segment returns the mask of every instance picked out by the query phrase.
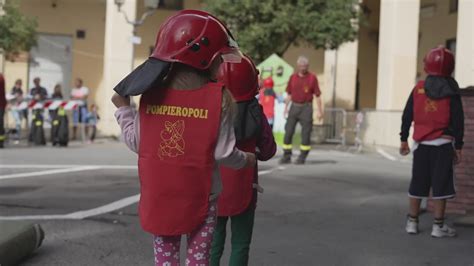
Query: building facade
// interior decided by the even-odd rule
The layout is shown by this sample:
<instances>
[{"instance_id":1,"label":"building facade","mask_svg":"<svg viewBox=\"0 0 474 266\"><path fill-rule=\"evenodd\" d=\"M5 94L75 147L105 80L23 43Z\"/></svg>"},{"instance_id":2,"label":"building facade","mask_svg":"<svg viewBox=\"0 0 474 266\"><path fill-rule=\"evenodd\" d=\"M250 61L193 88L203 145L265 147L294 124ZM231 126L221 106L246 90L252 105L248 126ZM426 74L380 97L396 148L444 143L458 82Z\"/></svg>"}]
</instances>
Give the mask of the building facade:
<instances>
[{"instance_id":1,"label":"building facade","mask_svg":"<svg viewBox=\"0 0 474 266\"><path fill-rule=\"evenodd\" d=\"M474 84L474 33L473 29L474 0L361 0L361 11L365 16L360 21L358 38L353 42L344 44L336 51L314 50L304 45L290 48L282 57L294 66L298 56L303 54L310 58L312 71L318 75L326 107L339 107L349 110L366 110L365 128L363 138L366 143L381 145L397 145L401 110L416 80L423 77L422 58L428 50L440 44L446 45L456 53L456 65L455 76L462 88ZM56 82L61 82L67 95L75 78L80 77L91 90L90 102L98 105L102 120L97 127L103 135L119 135L119 130L113 115L115 109L110 101L114 86L135 67L142 63L149 55L155 41L155 36L160 24L178 9L184 8L201 9L202 5L200 0L162 1L163 5L136 30L125 20L124 12L130 21L138 18L146 11L142 0L126 0L120 11L112 0L24 0L20 2L22 13L38 19L39 31L38 47L12 61L1 62L7 81L8 88L12 87L15 80L21 78L30 87L34 77L40 76L50 91Z\"/></svg>"}]
</instances>

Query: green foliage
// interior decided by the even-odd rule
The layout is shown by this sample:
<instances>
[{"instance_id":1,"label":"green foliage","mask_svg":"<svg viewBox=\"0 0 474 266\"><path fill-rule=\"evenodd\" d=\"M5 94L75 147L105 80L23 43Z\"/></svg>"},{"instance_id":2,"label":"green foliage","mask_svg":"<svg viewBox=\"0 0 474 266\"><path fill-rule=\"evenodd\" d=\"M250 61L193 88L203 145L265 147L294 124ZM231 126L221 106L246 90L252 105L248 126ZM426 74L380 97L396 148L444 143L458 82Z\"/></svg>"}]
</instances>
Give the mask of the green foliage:
<instances>
[{"instance_id":1,"label":"green foliage","mask_svg":"<svg viewBox=\"0 0 474 266\"><path fill-rule=\"evenodd\" d=\"M251 56L255 61L260 62L273 53L282 56L287 49L293 44L305 43L315 48L333 49L339 47L342 43L353 40L356 35L357 30L353 23L358 17L357 0L205 0L207 9L226 23L236 38L243 51Z\"/></svg>"},{"instance_id":2,"label":"green foliage","mask_svg":"<svg viewBox=\"0 0 474 266\"><path fill-rule=\"evenodd\" d=\"M4 7L5 15L0 16L0 47L6 55L7 57L12 57L22 51L29 51L36 43L36 33L37 23L35 19L24 16L20 11L17 1L9 0Z\"/></svg>"}]
</instances>

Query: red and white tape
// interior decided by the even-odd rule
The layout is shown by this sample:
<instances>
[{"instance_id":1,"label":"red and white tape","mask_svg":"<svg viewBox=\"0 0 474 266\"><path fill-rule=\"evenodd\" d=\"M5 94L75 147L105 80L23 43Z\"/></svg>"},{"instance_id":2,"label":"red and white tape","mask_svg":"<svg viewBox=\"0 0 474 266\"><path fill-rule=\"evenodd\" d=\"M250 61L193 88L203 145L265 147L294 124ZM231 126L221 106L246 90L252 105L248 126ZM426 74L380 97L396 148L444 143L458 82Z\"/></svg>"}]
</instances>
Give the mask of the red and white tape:
<instances>
[{"instance_id":1,"label":"red and white tape","mask_svg":"<svg viewBox=\"0 0 474 266\"><path fill-rule=\"evenodd\" d=\"M17 110L36 109L42 109L55 110L59 108L60 107L64 108L66 110L71 110L75 109L79 106L83 105L83 101L71 100L67 101L63 100L55 100L37 101L33 100L29 102L24 101L13 106L11 107Z\"/></svg>"}]
</instances>

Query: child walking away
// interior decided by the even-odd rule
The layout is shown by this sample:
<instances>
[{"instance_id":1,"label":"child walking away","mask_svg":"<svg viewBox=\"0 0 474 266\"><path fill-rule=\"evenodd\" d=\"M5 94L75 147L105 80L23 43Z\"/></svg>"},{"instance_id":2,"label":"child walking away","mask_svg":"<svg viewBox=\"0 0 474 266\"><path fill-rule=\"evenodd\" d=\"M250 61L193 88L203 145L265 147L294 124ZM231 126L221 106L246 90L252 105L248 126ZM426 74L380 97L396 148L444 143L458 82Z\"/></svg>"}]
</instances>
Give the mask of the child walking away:
<instances>
[{"instance_id":1,"label":"child walking away","mask_svg":"<svg viewBox=\"0 0 474 266\"><path fill-rule=\"evenodd\" d=\"M90 129L88 130L89 136L89 140L88 138L89 143L91 143L95 140L97 128L96 127L98 122L100 118L98 114L97 106L94 104L93 103L90 107L90 111L88 112L87 119L87 127Z\"/></svg>"},{"instance_id":2,"label":"child walking away","mask_svg":"<svg viewBox=\"0 0 474 266\"><path fill-rule=\"evenodd\" d=\"M274 112L276 96L274 89L273 90L274 84L273 80L270 76L263 81L263 88L264 89L260 90L259 97L259 101L263 108L263 111L268 122L271 128L273 128L274 120Z\"/></svg>"},{"instance_id":3,"label":"child walking away","mask_svg":"<svg viewBox=\"0 0 474 266\"><path fill-rule=\"evenodd\" d=\"M431 233L431 237L452 237L456 235L456 230L445 224L445 218L446 200L455 197L455 192L453 170L453 164L459 163L462 158L462 153L464 129L464 114L458 84L451 76L454 69L454 57L452 53L443 47L439 47L430 51L424 58L424 68L428 76L425 81L419 81L410 95L402 116L401 142L400 153L405 156L411 151L407 141L411 124L414 122L414 129L413 138L415 142L413 160L412 177L409 190L410 211L407 219L406 228L408 234L418 234L418 218L420 210L421 199L428 197L431 187L434 204L434 222Z\"/></svg>"},{"instance_id":4,"label":"child walking away","mask_svg":"<svg viewBox=\"0 0 474 266\"><path fill-rule=\"evenodd\" d=\"M211 253L211 265L218 266L224 249L226 234L226 222L231 219L231 240L232 250L229 265L242 266L248 264L250 243L251 243L257 197L258 179L258 170L256 166L251 168L236 170L221 166L221 173L223 185L223 189L218 202L218 218ZM276 151L276 146L270 126L265 118L262 108L255 97L258 93L258 72L250 58L245 56L241 63L230 63L222 64L219 73L219 78L231 92L238 106L238 111L234 126L237 143L237 148L247 152L256 153L259 160L265 161L273 157Z\"/></svg>"},{"instance_id":5,"label":"child walking away","mask_svg":"<svg viewBox=\"0 0 474 266\"><path fill-rule=\"evenodd\" d=\"M118 108L116 116L128 147L138 153L138 162L141 191L139 210L140 221L143 229L154 235L155 265L180 265L180 239L184 233L187 237L186 265L208 265L210 248L215 228L217 207L217 198L222 189L219 171L220 164L235 168L252 167L256 164L255 154L243 152L235 148L235 137L233 129L233 103L229 92L223 89L223 84L214 82L221 62L240 62L241 55L235 42L227 29L218 19L203 11L184 10L165 20L158 33L155 49L151 57L114 88L117 93L111 99ZM138 114L131 108L128 95L142 94Z\"/></svg>"}]
</instances>

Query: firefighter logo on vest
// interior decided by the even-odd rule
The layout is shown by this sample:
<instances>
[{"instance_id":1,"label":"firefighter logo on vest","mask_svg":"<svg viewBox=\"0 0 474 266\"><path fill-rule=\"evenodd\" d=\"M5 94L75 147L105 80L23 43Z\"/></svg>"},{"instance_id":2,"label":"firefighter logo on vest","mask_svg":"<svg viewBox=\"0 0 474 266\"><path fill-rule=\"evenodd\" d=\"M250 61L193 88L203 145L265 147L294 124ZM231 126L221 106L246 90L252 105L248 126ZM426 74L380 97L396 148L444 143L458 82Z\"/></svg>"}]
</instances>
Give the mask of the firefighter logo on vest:
<instances>
[{"instance_id":1,"label":"firefighter logo on vest","mask_svg":"<svg viewBox=\"0 0 474 266\"><path fill-rule=\"evenodd\" d=\"M438 110L438 106L437 102L430 99L426 99L425 104L425 108L424 108L426 113L435 112Z\"/></svg>"},{"instance_id":2,"label":"firefighter logo on vest","mask_svg":"<svg viewBox=\"0 0 474 266\"><path fill-rule=\"evenodd\" d=\"M309 86L308 85L304 85L304 93L309 93Z\"/></svg>"},{"instance_id":3,"label":"firefighter logo on vest","mask_svg":"<svg viewBox=\"0 0 474 266\"><path fill-rule=\"evenodd\" d=\"M165 129L161 131L160 136L162 141L161 141L158 153L158 155L162 160L166 157L176 158L177 157L184 154L185 148L185 142L183 138L184 128L185 130L185 124L183 120L179 120L173 123L174 122L165 121Z\"/></svg>"}]
</instances>

